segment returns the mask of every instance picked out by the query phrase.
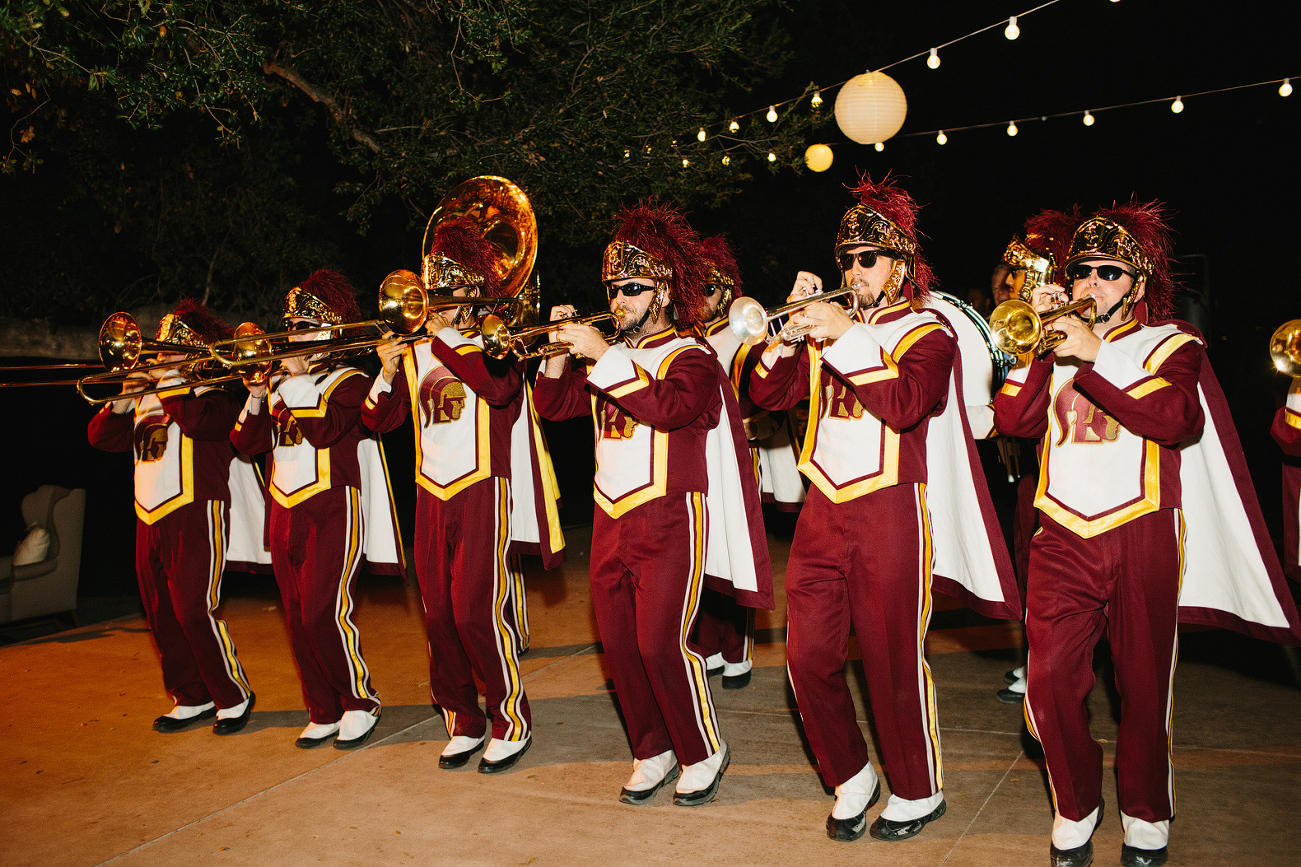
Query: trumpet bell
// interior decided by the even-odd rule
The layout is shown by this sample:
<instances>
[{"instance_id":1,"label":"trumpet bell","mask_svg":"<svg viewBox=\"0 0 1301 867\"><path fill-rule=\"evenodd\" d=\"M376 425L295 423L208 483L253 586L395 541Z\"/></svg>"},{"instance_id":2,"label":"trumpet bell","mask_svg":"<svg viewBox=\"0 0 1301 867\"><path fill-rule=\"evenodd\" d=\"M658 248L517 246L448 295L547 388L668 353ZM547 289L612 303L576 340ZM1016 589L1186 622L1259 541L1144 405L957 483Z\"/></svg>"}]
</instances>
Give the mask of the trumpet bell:
<instances>
[{"instance_id":1,"label":"trumpet bell","mask_svg":"<svg viewBox=\"0 0 1301 867\"><path fill-rule=\"evenodd\" d=\"M1270 354L1275 367L1280 373L1293 377L1301 377L1301 319L1287 321L1272 334L1270 342Z\"/></svg>"},{"instance_id":2,"label":"trumpet bell","mask_svg":"<svg viewBox=\"0 0 1301 867\"><path fill-rule=\"evenodd\" d=\"M994 310L990 320L990 327L994 341L999 349L1009 354L1019 356L1028 353L1039 344L1043 331L1041 319L1030 304L1020 299L1011 299L1001 304Z\"/></svg>"},{"instance_id":3,"label":"trumpet bell","mask_svg":"<svg viewBox=\"0 0 1301 867\"><path fill-rule=\"evenodd\" d=\"M769 317L764 307L752 297L742 296L733 301L728 311L729 326L735 336L745 345L755 345L766 340Z\"/></svg>"}]
</instances>

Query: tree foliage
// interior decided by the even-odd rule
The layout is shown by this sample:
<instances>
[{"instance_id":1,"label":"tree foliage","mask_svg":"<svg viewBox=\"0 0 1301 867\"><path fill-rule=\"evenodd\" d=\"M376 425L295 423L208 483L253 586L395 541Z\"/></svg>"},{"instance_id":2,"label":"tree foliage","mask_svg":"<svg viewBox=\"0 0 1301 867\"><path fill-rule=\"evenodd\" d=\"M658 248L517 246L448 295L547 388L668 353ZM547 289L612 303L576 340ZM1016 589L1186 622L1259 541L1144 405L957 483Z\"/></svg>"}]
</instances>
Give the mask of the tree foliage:
<instances>
[{"instance_id":1,"label":"tree foliage","mask_svg":"<svg viewBox=\"0 0 1301 867\"><path fill-rule=\"evenodd\" d=\"M530 193L544 236L568 243L587 242L607 231L617 205L651 193L688 207L714 205L736 193L751 167L786 167L797 161L803 135L817 119L803 110L785 112L775 125L756 115L734 134L726 126L736 113L756 110L752 87L777 75L786 59L786 39L775 21L780 0L424 0L290 0L10 0L0 15L6 49L5 86L14 123L3 169L35 168L60 123L64 94L80 91L102 95L127 124L156 130L177 117L203 118L227 144L243 148L268 116L309 99L325 113L331 153L354 174L337 182L349 216L363 231L382 204L396 197L417 222L452 184L487 172L511 177ZM709 134L702 144L695 135L704 126Z\"/></svg>"}]
</instances>

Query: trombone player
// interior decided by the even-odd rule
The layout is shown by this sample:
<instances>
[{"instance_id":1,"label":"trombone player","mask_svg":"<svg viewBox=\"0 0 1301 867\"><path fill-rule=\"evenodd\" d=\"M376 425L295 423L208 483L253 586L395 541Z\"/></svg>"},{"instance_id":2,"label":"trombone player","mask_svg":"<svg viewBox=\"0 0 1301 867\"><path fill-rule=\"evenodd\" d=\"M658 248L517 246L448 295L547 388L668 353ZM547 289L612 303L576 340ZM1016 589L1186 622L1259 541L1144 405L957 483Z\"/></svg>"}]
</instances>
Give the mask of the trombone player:
<instances>
[{"instance_id":1,"label":"trombone player","mask_svg":"<svg viewBox=\"0 0 1301 867\"><path fill-rule=\"evenodd\" d=\"M229 438L242 453L252 456L271 453L269 537L272 561L310 721L295 743L298 748L312 748L332 741L335 749L353 749L365 743L380 719L380 699L372 687L355 618L355 582L364 560L371 571L402 574L401 546L389 493L387 474L376 436L361 422L361 405L370 384L366 374L330 352L330 336L321 326L337 327L361 320L353 288L342 274L320 269L286 294L283 315L291 351L278 353L283 371L269 383L248 378L249 397Z\"/></svg>"},{"instance_id":2,"label":"trombone player","mask_svg":"<svg viewBox=\"0 0 1301 867\"><path fill-rule=\"evenodd\" d=\"M261 544L263 505L252 465L239 459L228 441L239 407L226 391L191 381L178 369L190 359L185 346L206 352L207 345L230 334L230 328L202 304L186 298L160 322L156 338L175 351L160 351L158 362L176 362L178 367L128 373L121 398L105 405L88 423L89 444L107 451L135 453L136 568L143 605L161 661L164 685L176 706L153 722L156 732L175 733L216 716L213 730L218 735L234 734L248 723L254 700L225 622L217 617L223 570L267 561ZM157 382L147 395L132 396Z\"/></svg>"},{"instance_id":3,"label":"trombone player","mask_svg":"<svg viewBox=\"0 0 1301 867\"><path fill-rule=\"evenodd\" d=\"M365 422L379 432L393 431L411 414L415 433L417 500L414 558L424 608L432 699L443 712L449 740L438 761L442 769L460 768L482 749L478 772L499 773L513 767L532 744L531 712L519 665L519 654L526 645L523 590L514 531L514 497L530 508L535 504L534 473L513 474L513 433L518 423L530 424L521 361L492 359L483 351L482 338L461 332L474 321L475 305L463 304L450 314L435 310L426 319L427 338L404 346L393 340L376 346L383 369L373 382L362 410ZM463 216L439 222L423 262L423 283L431 294L500 298L505 290L494 270L494 250L471 218ZM484 683L493 724L480 706L476 677ZM518 449L532 453L533 437Z\"/></svg>"}]
</instances>

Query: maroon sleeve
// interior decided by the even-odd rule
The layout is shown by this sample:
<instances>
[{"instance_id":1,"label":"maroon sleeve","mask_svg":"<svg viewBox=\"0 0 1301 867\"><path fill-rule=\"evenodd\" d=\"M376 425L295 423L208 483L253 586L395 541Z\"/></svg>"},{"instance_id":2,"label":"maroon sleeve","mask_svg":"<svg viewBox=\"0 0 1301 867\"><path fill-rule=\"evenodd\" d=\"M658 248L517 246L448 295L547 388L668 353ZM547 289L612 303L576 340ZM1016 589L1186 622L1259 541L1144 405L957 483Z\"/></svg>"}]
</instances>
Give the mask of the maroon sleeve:
<instances>
[{"instance_id":1,"label":"maroon sleeve","mask_svg":"<svg viewBox=\"0 0 1301 867\"><path fill-rule=\"evenodd\" d=\"M1204 416L1197 387L1204 353L1200 344L1189 342L1170 354L1153 374L1168 385L1145 391L1141 385L1122 389L1096 373L1093 363L1083 364L1075 377L1075 387L1132 433L1163 445L1173 446L1200 432L1204 425Z\"/></svg>"},{"instance_id":2,"label":"maroon sleeve","mask_svg":"<svg viewBox=\"0 0 1301 867\"><path fill-rule=\"evenodd\" d=\"M771 410L785 410L792 409L809 396L809 354L806 341L802 341L798 352L791 357L779 356L770 367L766 367L762 357L751 373L746 383L749 398L756 406Z\"/></svg>"},{"instance_id":3,"label":"maroon sleeve","mask_svg":"<svg viewBox=\"0 0 1301 867\"><path fill-rule=\"evenodd\" d=\"M634 419L661 431L670 431L688 426L713 406L721 406L721 398L718 386L721 370L716 357L712 352L686 350L674 356L663 376L658 378L645 378L641 387L621 395L617 398L606 396Z\"/></svg>"},{"instance_id":4,"label":"maroon sleeve","mask_svg":"<svg viewBox=\"0 0 1301 867\"><path fill-rule=\"evenodd\" d=\"M994 426L999 433L1007 436L1034 439L1040 438L1047 432L1050 396L1048 387L1053 367L1051 357L1031 362L1024 383L1008 382L993 396Z\"/></svg>"},{"instance_id":5,"label":"maroon sleeve","mask_svg":"<svg viewBox=\"0 0 1301 867\"><path fill-rule=\"evenodd\" d=\"M199 394L187 389L178 391L164 391L159 394L160 401L166 413L177 422L183 433L192 439L200 441L218 441L228 439L239 414L239 406L230 395L219 389L211 389Z\"/></svg>"},{"instance_id":6,"label":"maroon sleeve","mask_svg":"<svg viewBox=\"0 0 1301 867\"><path fill-rule=\"evenodd\" d=\"M1285 454L1294 457L1301 457L1301 426L1301 416L1290 410L1286 405L1277 410L1271 429L1271 434Z\"/></svg>"},{"instance_id":7,"label":"maroon sleeve","mask_svg":"<svg viewBox=\"0 0 1301 867\"><path fill-rule=\"evenodd\" d=\"M562 421L574 418L592 412L592 407L589 394L586 389L586 374L576 370L572 360L568 359L561 377L552 378L544 375L538 377L534 385L533 394L534 406L541 417L554 421Z\"/></svg>"},{"instance_id":8,"label":"maroon sleeve","mask_svg":"<svg viewBox=\"0 0 1301 867\"><path fill-rule=\"evenodd\" d=\"M329 448L340 441L357 427L361 420L361 406L369 392L370 379L359 371L342 377L329 392L323 413L319 415L290 410L280 403L273 408L272 414L277 416L282 413L291 413L303 437L316 449Z\"/></svg>"},{"instance_id":9,"label":"maroon sleeve","mask_svg":"<svg viewBox=\"0 0 1301 867\"><path fill-rule=\"evenodd\" d=\"M458 378L489 404L495 407L505 407L514 400L522 388L523 378L523 363L517 360L511 361L490 359L477 345L465 344L453 347L435 337L431 346L433 354Z\"/></svg>"},{"instance_id":10,"label":"maroon sleeve","mask_svg":"<svg viewBox=\"0 0 1301 867\"><path fill-rule=\"evenodd\" d=\"M88 439L91 447L110 452L125 452L133 450L134 413L119 414L113 412L109 403L93 416L88 425Z\"/></svg>"},{"instance_id":11,"label":"maroon sleeve","mask_svg":"<svg viewBox=\"0 0 1301 867\"><path fill-rule=\"evenodd\" d=\"M265 402L258 414L244 413L237 420L229 435L232 445L242 454L252 456L270 452L274 446L274 435L272 419Z\"/></svg>"},{"instance_id":12,"label":"maroon sleeve","mask_svg":"<svg viewBox=\"0 0 1301 867\"><path fill-rule=\"evenodd\" d=\"M840 377L847 387L851 388L864 407L895 430L907 430L943 408L947 400L949 382L956 352L956 340L944 330L936 329L916 340L897 361L897 376L856 385L845 377Z\"/></svg>"},{"instance_id":13,"label":"maroon sleeve","mask_svg":"<svg viewBox=\"0 0 1301 867\"><path fill-rule=\"evenodd\" d=\"M388 391L381 393L377 397L373 395L373 386L382 373L370 381L366 397L361 408L361 420L369 429L378 433L386 433L395 429L403 423L409 414L409 393L404 364L399 364L392 382Z\"/></svg>"}]
</instances>

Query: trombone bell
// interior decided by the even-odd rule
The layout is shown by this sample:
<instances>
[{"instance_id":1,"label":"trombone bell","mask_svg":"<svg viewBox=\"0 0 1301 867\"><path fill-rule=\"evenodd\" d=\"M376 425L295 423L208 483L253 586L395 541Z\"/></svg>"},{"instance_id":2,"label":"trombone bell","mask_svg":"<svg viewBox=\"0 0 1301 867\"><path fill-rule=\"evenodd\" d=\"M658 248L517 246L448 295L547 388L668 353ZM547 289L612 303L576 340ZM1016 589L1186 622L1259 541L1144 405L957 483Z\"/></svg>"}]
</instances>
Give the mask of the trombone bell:
<instances>
[{"instance_id":1,"label":"trombone bell","mask_svg":"<svg viewBox=\"0 0 1301 867\"><path fill-rule=\"evenodd\" d=\"M1301 319L1287 321L1272 334L1270 342L1270 354L1275 367L1280 373L1293 377L1301 377Z\"/></svg>"}]
</instances>

